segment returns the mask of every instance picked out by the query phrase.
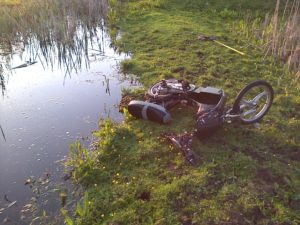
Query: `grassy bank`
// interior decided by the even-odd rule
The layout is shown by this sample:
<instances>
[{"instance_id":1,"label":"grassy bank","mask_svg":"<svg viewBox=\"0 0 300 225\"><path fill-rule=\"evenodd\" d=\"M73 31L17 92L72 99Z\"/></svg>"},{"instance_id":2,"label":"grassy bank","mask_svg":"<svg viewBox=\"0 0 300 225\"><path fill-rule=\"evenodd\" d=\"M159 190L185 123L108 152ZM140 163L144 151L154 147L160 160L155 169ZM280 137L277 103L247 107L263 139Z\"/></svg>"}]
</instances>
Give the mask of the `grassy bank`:
<instances>
[{"instance_id":1,"label":"grassy bank","mask_svg":"<svg viewBox=\"0 0 300 225\"><path fill-rule=\"evenodd\" d=\"M132 59L123 62L122 67L124 71L138 75L146 86L160 79L173 77L186 79L199 85L209 85L223 88L228 95L230 104L239 90L252 80L265 79L271 83L275 91L275 99L272 108L259 126L248 126L237 124L226 125L206 141L194 141L193 148L201 160L201 165L196 168L190 166L184 159L179 151L160 139L160 134L164 131L182 132L194 126L193 109L177 109L172 111L173 123L169 125L160 125L127 117L123 124L115 124L110 121L102 121L99 130L93 134L99 138L91 152L81 148L80 144L74 145L71 150L69 164L74 167L73 178L86 186L86 194L83 202L78 204L73 220L77 224L154 224L158 225L181 224L300 224L300 135L300 109L299 84L283 65L271 57L265 57L259 48L250 47L248 41L233 31L233 24L243 18L243 12L250 10L256 11L262 8L259 1L241 1L237 8L236 1L227 1L226 6L220 1L211 1L207 7L206 1L189 0L184 3L175 0L151 1L132 1L121 6L123 12L118 20L114 11L119 4L115 1L108 15L115 19L111 27L118 27L122 38L115 38L115 44L123 51L133 53ZM198 34L215 35L221 41L245 53L244 57L212 42L200 42L197 38ZM274 1L260 3L275 8ZM74 223L68 218L68 224ZM117 34L114 29L111 34Z\"/></svg>"}]
</instances>

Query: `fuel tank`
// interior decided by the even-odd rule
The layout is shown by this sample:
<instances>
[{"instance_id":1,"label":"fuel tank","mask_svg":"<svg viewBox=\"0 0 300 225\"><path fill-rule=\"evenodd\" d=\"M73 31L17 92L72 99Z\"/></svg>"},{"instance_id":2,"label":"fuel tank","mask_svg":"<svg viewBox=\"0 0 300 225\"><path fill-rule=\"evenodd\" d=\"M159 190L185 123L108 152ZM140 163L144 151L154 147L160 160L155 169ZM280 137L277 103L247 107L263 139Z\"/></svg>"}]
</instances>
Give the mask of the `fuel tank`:
<instances>
[{"instance_id":1,"label":"fuel tank","mask_svg":"<svg viewBox=\"0 0 300 225\"><path fill-rule=\"evenodd\" d=\"M163 107L159 105L147 102L135 100L132 100L128 105L128 110L130 114L137 118L146 119L151 121L165 124L171 122L171 116L167 110Z\"/></svg>"}]
</instances>

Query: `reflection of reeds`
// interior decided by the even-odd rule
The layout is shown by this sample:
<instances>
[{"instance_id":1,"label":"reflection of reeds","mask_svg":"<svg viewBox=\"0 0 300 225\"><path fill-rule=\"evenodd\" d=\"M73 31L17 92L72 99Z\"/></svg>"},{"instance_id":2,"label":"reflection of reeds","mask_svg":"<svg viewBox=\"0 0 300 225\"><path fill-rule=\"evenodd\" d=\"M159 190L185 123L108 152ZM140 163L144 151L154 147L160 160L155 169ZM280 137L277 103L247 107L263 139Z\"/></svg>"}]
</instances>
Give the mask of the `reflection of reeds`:
<instances>
[{"instance_id":1,"label":"reflection of reeds","mask_svg":"<svg viewBox=\"0 0 300 225\"><path fill-rule=\"evenodd\" d=\"M6 137L5 136L4 131L1 125L0 126L0 130L3 138L6 142Z\"/></svg>"},{"instance_id":2,"label":"reflection of reeds","mask_svg":"<svg viewBox=\"0 0 300 225\"><path fill-rule=\"evenodd\" d=\"M4 76L3 73L3 66L4 65L0 64L0 85L3 97L4 95L5 89L6 89Z\"/></svg>"},{"instance_id":3,"label":"reflection of reeds","mask_svg":"<svg viewBox=\"0 0 300 225\"><path fill-rule=\"evenodd\" d=\"M104 87L105 85L105 92L110 95L110 79L106 77L108 76L104 75L103 74L104 79L103 84Z\"/></svg>"},{"instance_id":4,"label":"reflection of reeds","mask_svg":"<svg viewBox=\"0 0 300 225\"><path fill-rule=\"evenodd\" d=\"M105 16L107 3L106 0L39 0L31 1L20 1L20 4L13 6L1 6L0 11L0 42L3 48L9 51L16 43L22 42L25 47L29 48L33 58L39 57L47 64L52 66L57 59L58 64L66 66L67 71L80 69L83 64L88 64L87 55L88 51L87 47L92 38L97 36L97 28L102 27L103 23L102 21Z\"/></svg>"},{"instance_id":5,"label":"reflection of reeds","mask_svg":"<svg viewBox=\"0 0 300 225\"><path fill-rule=\"evenodd\" d=\"M279 59L284 61L292 70L296 71L296 76L300 77L300 0L287 0L285 6L281 8L281 1L277 0L275 9L274 13L270 17L270 13L266 15L264 20L258 19L252 19L251 17L247 17L244 21L239 24L239 29L243 31L246 36L250 38L256 37L257 44L263 47L266 54L271 54L275 56Z\"/></svg>"}]
</instances>

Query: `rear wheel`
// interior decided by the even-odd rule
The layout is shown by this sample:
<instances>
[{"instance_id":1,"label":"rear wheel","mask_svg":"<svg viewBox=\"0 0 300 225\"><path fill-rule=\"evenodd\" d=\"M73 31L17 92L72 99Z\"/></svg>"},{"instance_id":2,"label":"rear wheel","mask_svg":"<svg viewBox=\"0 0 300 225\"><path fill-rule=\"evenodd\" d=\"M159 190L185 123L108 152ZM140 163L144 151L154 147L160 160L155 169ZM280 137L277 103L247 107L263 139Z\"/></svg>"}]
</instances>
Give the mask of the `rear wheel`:
<instances>
[{"instance_id":1,"label":"rear wheel","mask_svg":"<svg viewBox=\"0 0 300 225\"><path fill-rule=\"evenodd\" d=\"M274 96L274 91L270 84L263 80L259 80L251 83L244 87L237 96L232 109L232 114L240 114L239 118L243 124L249 124L257 122L262 119L264 115L266 115L272 104Z\"/></svg>"}]
</instances>

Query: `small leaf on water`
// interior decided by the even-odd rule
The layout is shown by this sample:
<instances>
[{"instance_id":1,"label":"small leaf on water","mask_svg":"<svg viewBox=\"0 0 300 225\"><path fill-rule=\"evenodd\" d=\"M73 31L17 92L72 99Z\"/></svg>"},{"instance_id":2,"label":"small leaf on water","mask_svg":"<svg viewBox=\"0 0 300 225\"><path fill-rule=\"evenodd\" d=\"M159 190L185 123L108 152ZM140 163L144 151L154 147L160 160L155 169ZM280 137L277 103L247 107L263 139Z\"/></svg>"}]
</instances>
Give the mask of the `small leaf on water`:
<instances>
[{"instance_id":1,"label":"small leaf on water","mask_svg":"<svg viewBox=\"0 0 300 225\"><path fill-rule=\"evenodd\" d=\"M5 209L6 208L0 208L0 213L2 213Z\"/></svg>"}]
</instances>

